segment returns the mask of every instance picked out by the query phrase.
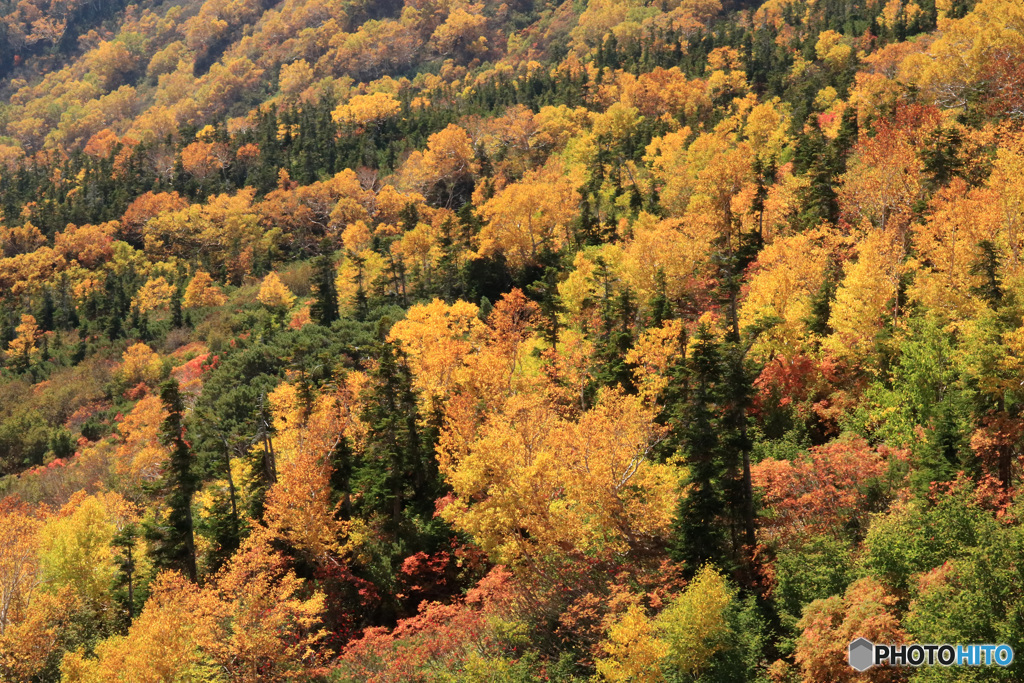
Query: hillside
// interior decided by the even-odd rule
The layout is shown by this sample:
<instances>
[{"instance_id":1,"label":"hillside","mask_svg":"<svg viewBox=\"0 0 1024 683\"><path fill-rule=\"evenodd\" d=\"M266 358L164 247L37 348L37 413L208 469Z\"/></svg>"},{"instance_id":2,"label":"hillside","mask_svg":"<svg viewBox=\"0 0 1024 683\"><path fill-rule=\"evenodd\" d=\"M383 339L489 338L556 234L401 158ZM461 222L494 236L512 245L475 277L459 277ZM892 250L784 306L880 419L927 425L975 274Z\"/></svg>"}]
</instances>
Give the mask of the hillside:
<instances>
[{"instance_id":1,"label":"hillside","mask_svg":"<svg viewBox=\"0 0 1024 683\"><path fill-rule=\"evenodd\" d=\"M509 0L191 0L126 4L117 0L0 0L0 681L378 681L672 681L789 683L1024 680L1024 666L850 669L846 646L860 636L878 643L1005 643L1024 653L1021 485L1024 429L1024 6L1017 0Z\"/></svg>"}]
</instances>

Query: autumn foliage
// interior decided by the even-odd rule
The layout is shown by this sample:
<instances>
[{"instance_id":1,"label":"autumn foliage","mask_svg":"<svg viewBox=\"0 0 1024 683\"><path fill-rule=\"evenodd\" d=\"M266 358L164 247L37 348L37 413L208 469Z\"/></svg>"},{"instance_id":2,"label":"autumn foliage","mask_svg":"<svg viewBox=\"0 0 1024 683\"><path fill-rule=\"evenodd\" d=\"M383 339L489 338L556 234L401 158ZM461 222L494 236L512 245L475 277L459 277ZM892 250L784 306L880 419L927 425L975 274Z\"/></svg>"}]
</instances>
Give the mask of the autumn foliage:
<instances>
[{"instance_id":1,"label":"autumn foliage","mask_svg":"<svg viewBox=\"0 0 1024 683\"><path fill-rule=\"evenodd\" d=\"M877 667L858 675L844 661L848 641L1024 644L1020 614L1021 480L1024 473L1024 18L1020 0L766 0L754 4L699 0L212 0L131 4L93 0L0 0L0 609L0 681L550 681L741 682L1024 680L1024 661L1003 669Z\"/></svg>"}]
</instances>

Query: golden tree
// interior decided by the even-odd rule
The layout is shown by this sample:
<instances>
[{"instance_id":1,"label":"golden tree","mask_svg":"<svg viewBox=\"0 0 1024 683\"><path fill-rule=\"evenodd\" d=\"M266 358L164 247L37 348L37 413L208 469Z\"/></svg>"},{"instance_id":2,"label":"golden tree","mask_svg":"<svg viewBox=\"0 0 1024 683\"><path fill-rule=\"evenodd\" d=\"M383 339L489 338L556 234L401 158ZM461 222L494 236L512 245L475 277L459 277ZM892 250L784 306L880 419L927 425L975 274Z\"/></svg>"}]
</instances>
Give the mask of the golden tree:
<instances>
[{"instance_id":1,"label":"golden tree","mask_svg":"<svg viewBox=\"0 0 1024 683\"><path fill-rule=\"evenodd\" d=\"M280 279L276 272L271 272L264 279L261 285L258 295L258 301L265 306L276 309L287 309L291 307L295 300L295 296Z\"/></svg>"},{"instance_id":2,"label":"golden tree","mask_svg":"<svg viewBox=\"0 0 1024 683\"><path fill-rule=\"evenodd\" d=\"M227 301L227 297L223 294L206 271L198 270L187 286L183 296L183 308L197 308L221 305Z\"/></svg>"}]
</instances>

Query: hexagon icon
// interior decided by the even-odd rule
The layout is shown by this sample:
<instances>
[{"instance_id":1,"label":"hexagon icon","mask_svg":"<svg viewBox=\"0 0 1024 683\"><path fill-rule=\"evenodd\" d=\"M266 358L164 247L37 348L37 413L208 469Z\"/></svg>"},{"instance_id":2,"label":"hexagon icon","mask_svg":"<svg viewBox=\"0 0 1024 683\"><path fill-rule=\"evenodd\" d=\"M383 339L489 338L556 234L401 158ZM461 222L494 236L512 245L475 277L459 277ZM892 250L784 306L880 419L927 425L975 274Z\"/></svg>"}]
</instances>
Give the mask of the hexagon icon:
<instances>
[{"instance_id":1,"label":"hexagon icon","mask_svg":"<svg viewBox=\"0 0 1024 683\"><path fill-rule=\"evenodd\" d=\"M874 646L872 642L864 638L859 638L849 643L848 654L848 661L850 666L857 671L862 672L872 667L874 663Z\"/></svg>"}]
</instances>

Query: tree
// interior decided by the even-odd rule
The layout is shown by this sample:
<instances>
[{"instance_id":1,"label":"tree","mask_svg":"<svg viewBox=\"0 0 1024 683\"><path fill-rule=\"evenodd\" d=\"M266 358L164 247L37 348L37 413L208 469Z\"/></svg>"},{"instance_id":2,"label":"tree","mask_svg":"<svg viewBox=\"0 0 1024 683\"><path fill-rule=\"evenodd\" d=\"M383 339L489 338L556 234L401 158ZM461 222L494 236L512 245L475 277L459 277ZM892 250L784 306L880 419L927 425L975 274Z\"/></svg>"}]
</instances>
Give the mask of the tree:
<instances>
[{"instance_id":1,"label":"tree","mask_svg":"<svg viewBox=\"0 0 1024 683\"><path fill-rule=\"evenodd\" d=\"M660 666L668 652L668 644L657 636L654 623L644 613L643 609L638 605L631 605L608 629L607 639L602 644L603 656L596 661L597 671L604 679L613 683L625 682L642 683L662 683L665 679Z\"/></svg>"},{"instance_id":2,"label":"tree","mask_svg":"<svg viewBox=\"0 0 1024 683\"><path fill-rule=\"evenodd\" d=\"M710 328L705 323L695 332L688 359L678 363L666 403L668 424L673 428L673 437L669 442L680 450L689 469L687 485L679 501L670 551L675 559L695 569L710 561L721 563L728 555L727 531L729 524L727 509L728 492L738 474L737 454L729 452L727 427L723 419L723 408L727 401L724 389L725 361L722 357L718 342Z\"/></svg>"},{"instance_id":3,"label":"tree","mask_svg":"<svg viewBox=\"0 0 1024 683\"><path fill-rule=\"evenodd\" d=\"M276 272L271 272L264 279L261 285L258 295L258 301L269 308L285 310L290 308L294 302L295 296L280 279Z\"/></svg>"},{"instance_id":4,"label":"tree","mask_svg":"<svg viewBox=\"0 0 1024 683\"><path fill-rule=\"evenodd\" d=\"M162 368L162 364L159 355L143 342L139 342L129 347L122 356L122 362L117 372L118 377L125 386L130 388L142 382L149 383L155 383L160 376Z\"/></svg>"},{"instance_id":5,"label":"tree","mask_svg":"<svg viewBox=\"0 0 1024 683\"><path fill-rule=\"evenodd\" d=\"M408 364L397 344L381 339L377 345L377 366L371 373L371 383L367 388L362 399L363 409L360 419L366 426L363 453L365 464L357 474L368 509L388 516L392 530L398 530L406 503L424 504L432 498L427 494L428 474L417 423L418 413ZM384 337L384 329L379 329L379 336Z\"/></svg>"},{"instance_id":6,"label":"tree","mask_svg":"<svg viewBox=\"0 0 1024 683\"><path fill-rule=\"evenodd\" d=\"M829 320L833 333L826 343L826 348L841 356L867 357L874 348L876 338L888 319L895 323L901 309L899 286L905 269L903 261L904 251L902 241L894 231L871 229L858 245L856 262L848 264L845 275L837 291Z\"/></svg>"},{"instance_id":7,"label":"tree","mask_svg":"<svg viewBox=\"0 0 1024 683\"><path fill-rule=\"evenodd\" d=\"M152 551L154 562L160 568L178 570L195 583L197 575L192 508L192 499L197 487L197 481L192 469L192 455L190 446L185 439L184 408L176 379L169 379L161 385L160 396L168 413L161 429L161 441L169 450L168 464L165 472L158 485L164 494L166 510L158 512L158 518L150 520L146 533L147 539L154 544Z\"/></svg>"},{"instance_id":8,"label":"tree","mask_svg":"<svg viewBox=\"0 0 1024 683\"><path fill-rule=\"evenodd\" d=\"M441 467L457 498L441 514L471 535L495 560L529 568L545 558L563 558L581 555L630 552L642 554L662 542L669 528L678 479L673 467L652 462L649 454L662 433L639 399L615 390L602 390L594 407L574 419L560 418L543 391L515 393L487 413L472 440L455 452L451 434L442 437L438 455Z\"/></svg>"},{"instance_id":9,"label":"tree","mask_svg":"<svg viewBox=\"0 0 1024 683\"><path fill-rule=\"evenodd\" d=\"M12 497L0 501L0 516L3 520L6 542L0 545L0 637L5 635L9 627L23 620L41 579L38 555L40 535L44 522L39 516L32 514L27 505L17 502Z\"/></svg>"},{"instance_id":10,"label":"tree","mask_svg":"<svg viewBox=\"0 0 1024 683\"><path fill-rule=\"evenodd\" d=\"M204 180L214 173L222 171L230 164L230 149L225 143L197 141L190 144L181 151L182 166L185 171L200 180Z\"/></svg>"},{"instance_id":11,"label":"tree","mask_svg":"<svg viewBox=\"0 0 1024 683\"><path fill-rule=\"evenodd\" d=\"M197 308L221 305L227 301L227 297L223 294L213 281L209 273L199 270L195 274L185 290L182 304L184 308Z\"/></svg>"},{"instance_id":12,"label":"tree","mask_svg":"<svg viewBox=\"0 0 1024 683\"><path fill-rule=\"evenodd\" d=\"M343 540L348 527L338 519L338 509L341 504L331 486L335 474L334 459L340 449L347 448L349 440L354 440L361 431L356 402L347 382L336 390L325 392L308 404L303 399L301 386L291 383L281 383L269 396L274 415L276 477L268 491L263 516L268 528L277 537L286 541L312 561L323 566L343 553Z\"/></svg>"},{"instance_id":13,"label":"tree","mask_svg":"<svg viewBox=\"0 0 1024 683\"><path fill-rule=\"evenodd\" d=\"M69 588L74 596L76 607L96 618L108 610L111 604L111 589L115 575L113 540L119 528L136 518L131 504L115 492L92 496L78 495L62 508L59 515L50 519L42 531L40 560L44 581L55 589Z\"/></svg>"},{"instance_id":14,"label":"tree","mask_svg":"<svg viewBox=\"0 0 1024 683\"><path fill-rule=\"evenodd\" d=\"M31 363L32 357L38 350L37 342L40 336L40 332L35 317L28 314L22 314L20 323L15 329L16 336L9 344L7 353L8 357L12 359L23 369L27 369Z\"/></svg>"},{"instance_id":15,"label":"tree","mask_svg":"<svg viewBox=\"0 0 1024 683\"><path fill-rule=\"evenodd\" d=\"M466 358L472 351L474 343L482 339L485 327L478 317L479 309L476 305L460 300L450 306L435 298L430 304L420 304L411 306L404 319L393 325L388 335L388 341L399 343L412 371L413 385L421 399L426 414L432 413L457 385L458 373Z\"/></svg>"},{"instance_id":16,"label":"tree","mask_svg":"<svg viewBox=\"0 0 1024 683\"><path fill-rule=\"evenodd\" d=\"M314 300L310 309L310 315L317 324L328 326L339 318L338 294L336 286L337 270L330 255L324 253L314 261Z\"/></svg>"},{"instance_id":17,"label":"tree","mask_svg":"<svg viewBox=\"0 0 1024 683\"><path fill-rule=\"evenodd\" d=\"M122 441L115 450L114 471L137 486L158 481L163 474L168 463L169 453L168 447L159 439L162 425L168 417L167 409L158 395L147 395L140 399L132 409L116 427Z\"/></svg>"},{"instance_id":18,"label":"tree","mask_svg":"<svg viewBox=\"0 0 1024 683\"><path fill-rule=\"evenodd\" d=\"M454 124L450 124L445 128L429 137L426 151L422 153L414 152L402 167L402 174L408 184L414 187L423 188L424 193L436 196L448 209L459 205L454 201L457 196L468 197L472 189L471 178L476 169L474 160L475 156L472 141L464 129Z\"/></svg>"},{"instance_id":19,"label":"tree","mask_svg":"<svg viewBox=\"0 0 1024 683\"><path fill-rule=\"evenodd\" d=\"M454 57L467 60L473 57L485 55L487 48L487 39L485 33L487 21L486 17L480 14L471 13L462 7L458 7L451 11L445 21L432 34L429 44L431 48L444 57ZM480 4L475 7L471 5L470 9L481 8Z\"/></svg>"},{"instance_id":20,"label":"tree","mask_svg":"<svg viewBox=\"0 0 1024 683\"><path fill-rule=\"evenodd\" d=\"M556 251L569 240L568 227L579 200L579 195L572 180L565 176L561 163L551 162L540 170L528 172L521 181L508 185L482 206L480 212L485 224L480 234L480 255L503 254L512 268L519 268L536 263L540 254L546 250Z\"/></svg>"},{"instance_id":21,"label":"tree","mask_svg":"<svg viewBox=\"0 0 1024 683\"><path fill-rule=\"evenodd\" d=\"M132 302L142 316L151 311L165 308L170 304L176 290L176 286L169 284L164 276L149 279L139 290Z\"/></svg>"},{"instance_id":22,"label":"tree","mask_svg":"<svg viewBox=\"0 0 1024 683\"><path fill-rule=\"evenodd\" d=\"M318 626L325 609L324 595L320 591L307 589L306 582L295 574L282 554L274 550L264 532L256 529L202 595L209 607L197 614L202 620L204 610L215 620L211 630L201 621L197 630L198 646L233 680L242 683L279 682L314 676L322 671L322 658L314 648L326 635Z\"/></svg>"},{"instance_id":23,"label":"tree","mask_svg":"<svg viewBox=\"0 0 1024 683\"><path fill-rule=\"evenodd\" d=\"M841 180L840 201L845 215L850 224L857 225L866 220L879 229L902 233L909 223L911 207L923 194L923 165L916 153L914 143L907 131L898 128L899 123L886 121L877 123L877 134L872 137L862 137L855 147L846 173Z\"/></svg>"},{"instance_id":24,"label":"tree","mask_svg":"<svg viewBox=\"0 0 1024 683\"><path fill-rule=\"evenodd\" d=\"M855 672L847 663L847 650L850 642L861 636L873 642L894 643L906 642L906 636L894 612L896 600L876 579L863 578L850 585L843 596L837 596L816 600L806 607L798 626L802 631L798 639L795 657L804 683L826 680L839 681L869 680L874 681L894 681L892 670L887 667L877 667L864 674Z\"/></svg>"},{"instance_id":25,"label":"tree","mask_svg":"<svg viewBox=\"0 0 1024 683\"><path fill-rule=\"evenodd\" d=\"M684 672L696 677L705 669L716 654L730 646L731 626L728 619L728 610L736 598L736 591L713 566L704 565L696 574L685 590L671 601L655 620L656 631L668 646L664 661L670 671Z\"/></svg>"},{"instance_id":26,"label":"tree","mask_svg":"<svg viewBox=\"0 0 1024 683\"><path fill-rule=\"evenodd\" d=\"M364 128L375 127L387 119L393 117L401 111L401 103L390 94L382 92L377 92L372 94L362 95L355 95L346 103L341 105L331 114L334 121L344 126L352 128Z\"/></svg>"},{"instance_id":27,"label":"tree","mask_svg":"<svg viewBox=\"0 0 1024 683\"><path fill-rule=\"evenodd\" d=\"M872 450L864 440L855 439L848 442L835 442L813 448L804 456L792 461L765 459L752 467L753 482L762 494L761 500L765 513L761 522L761 541L777 540L782 543L793 543L804 537L827 535L842 537L849 532L867 528L867 515L881 494L885 472L907 454L898 451L894 452L884 446Z\"/></svg>"},{"instance_id":28,"label":"tree","mask_svg":"<svg viewBox=\"0 0 1024 683\"><path fill-rule=\"evenodd\" d=\"M139 587L137 578L139 554L139 528L133 521L122 526L112 539L111 543L115 550L115 563L117 570L117 574L114 585L114 600L126 609L127 625L131 626L140 607L138 598L143 592Z\"/></svg>"},{"instance_id":29,"label":"tree","mask_svg":"<svg viewBox=\"0 0 1024 683\"><path fill-rule=\"evenodd\" d=\"M86 225L80 226L70 225L62 232L54 236L54 248L70 262L76 261L86 268L94 268L109 260L113 257L113 239L118 227L118 223L113 221L99 225Z\"/></svg>"}]
</instances>

